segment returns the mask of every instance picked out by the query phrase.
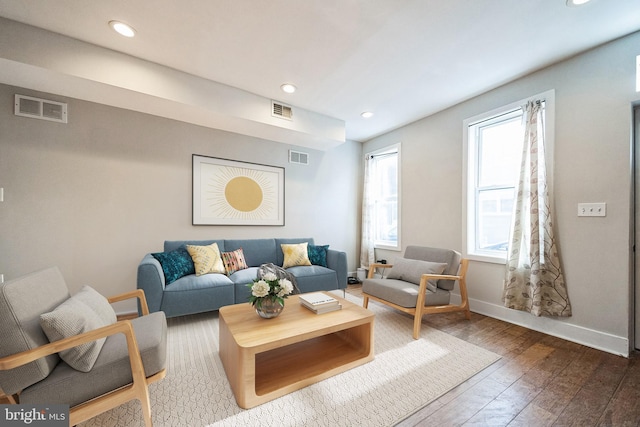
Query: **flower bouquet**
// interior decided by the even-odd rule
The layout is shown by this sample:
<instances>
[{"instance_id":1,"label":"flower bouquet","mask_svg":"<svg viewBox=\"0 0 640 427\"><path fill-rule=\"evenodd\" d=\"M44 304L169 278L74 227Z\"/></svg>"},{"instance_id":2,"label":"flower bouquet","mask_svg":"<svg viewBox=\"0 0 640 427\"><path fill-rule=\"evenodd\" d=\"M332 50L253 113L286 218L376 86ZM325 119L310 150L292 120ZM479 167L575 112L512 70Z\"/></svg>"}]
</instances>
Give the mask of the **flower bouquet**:
<instances>
[{"instance_id":1,"label":"flower bouquet","mask_svg":"<svg viewBox=\"0 0 640 427\"><path fill-rule=\"evenodd\" d=\"M287 279L278 279L276 275L272 273L267 273L260 279L256 279L253 283L248 285L251 289L251 294L248 301L253 305L260 316L266 318L277 317L284 307L284 300L293 290L293 284Z\"/></svg>"}]
</instances>

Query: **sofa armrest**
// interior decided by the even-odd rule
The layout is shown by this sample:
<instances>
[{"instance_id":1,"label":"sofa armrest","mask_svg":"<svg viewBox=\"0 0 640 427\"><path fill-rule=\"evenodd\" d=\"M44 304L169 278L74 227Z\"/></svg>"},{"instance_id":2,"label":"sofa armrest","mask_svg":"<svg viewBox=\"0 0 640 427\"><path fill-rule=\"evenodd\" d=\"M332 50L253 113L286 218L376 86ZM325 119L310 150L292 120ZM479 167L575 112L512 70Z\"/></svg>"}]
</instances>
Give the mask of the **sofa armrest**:
<instances>
[{"instance_id":1,"label":"sofa armrest","mask_svg":"<svg viewBox=\"0 0 640 427\"><path fill-rule=\"evenodd\" d=\"M139 264L137 274L137 288L143 290L148 306L150 312L155 312L160 311L165 284L165 277L160 264L151 254L147 254ZM143 314L141 306L139 302L138 307L139 315Z\"/></svg>"},{"instance_id":2,"label":"sofa armrest","mask_svg":"<svg viewBox=\"0 0 640 427\"><path fill-rule=\"evenodd\" d=\"M327 252L327 267L335 271L336 271L338 282L338 289L345 289L347 286L348 267L347 266L347 256L345 252L340 251L336 250L328 249Z\"/></svg>"}]
</instances>

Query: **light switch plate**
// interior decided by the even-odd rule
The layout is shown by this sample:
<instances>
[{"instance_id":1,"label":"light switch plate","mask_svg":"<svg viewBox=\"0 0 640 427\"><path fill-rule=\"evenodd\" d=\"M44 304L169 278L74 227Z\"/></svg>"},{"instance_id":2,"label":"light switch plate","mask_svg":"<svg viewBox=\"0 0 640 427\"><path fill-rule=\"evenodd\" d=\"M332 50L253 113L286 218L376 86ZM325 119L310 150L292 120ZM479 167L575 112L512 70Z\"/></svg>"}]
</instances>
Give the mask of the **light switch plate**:
<instances>
[{"instance_id":1,"label":"light switch plate","mask_svg":"<svg viewBox=\"0 0 640 427\"><path fill-rule=\"evenodd\" d=\"M597 216L602 217L606 216L606 203L578 203L578 216Z\"/></svg>"}]
</instances>

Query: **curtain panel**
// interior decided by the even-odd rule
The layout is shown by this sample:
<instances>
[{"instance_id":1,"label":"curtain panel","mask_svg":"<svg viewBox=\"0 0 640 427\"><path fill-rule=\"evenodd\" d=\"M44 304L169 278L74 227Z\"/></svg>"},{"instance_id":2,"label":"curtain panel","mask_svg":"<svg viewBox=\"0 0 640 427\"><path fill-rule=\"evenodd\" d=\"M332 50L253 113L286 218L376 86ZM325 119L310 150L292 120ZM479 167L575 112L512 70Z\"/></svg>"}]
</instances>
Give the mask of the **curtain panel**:
<instances>
[{"instance_id":1,"label":"curtain panel","mask_svg":"<svg viewBox=\"0 0 640 427\"><path fill-rule=\"evenodd\" d=\"M571 306L561 267L556 241L554 237L552 217L547 184L544 139L544 116L542 110L541 101L530 101L523 107L525 127L520 176L516 189L516 197L512 222L503 301L505 306L512 309L525 311L537 316L545 316L566 317L571 316Z\"/></svg>"},{"instance_id":2,"label":"curtain panel","mask_svg":"<svg viewBox=\"0 0 640 427\"><path fill-rule=\"evenodd\" d=\"M360 263L362 268L368 269L375 261L373 221L374 210L373 191L373 181L372 177L373 171L373 156L368 155L365 157L362 211L361 234L361 240Z\"/></svg>"}]
</instances>

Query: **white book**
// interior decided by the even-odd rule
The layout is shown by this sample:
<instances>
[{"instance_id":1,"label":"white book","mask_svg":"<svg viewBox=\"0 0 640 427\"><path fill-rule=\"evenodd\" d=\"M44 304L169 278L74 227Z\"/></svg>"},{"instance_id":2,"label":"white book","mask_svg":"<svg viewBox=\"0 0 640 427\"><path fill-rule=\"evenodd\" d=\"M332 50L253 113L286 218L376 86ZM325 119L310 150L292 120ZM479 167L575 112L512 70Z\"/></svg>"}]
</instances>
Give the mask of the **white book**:
<instances>
[{"instance_id":1,"label":"white book","mask_svg":"<svg viewBox=\"0 0 640 427\"><path fill-rule=\"evenodd\" d=\"M300 294L300 302L311 307L315 308L326 305L338 305L338 300L328 295L321 292L313 292L315 293Z\"/></svg>"},{"instance_id":2,"label":"white book","mask_svg":"<svg viewBox=\"0 0 640 427\"><path fill-rule=\"evenodd\" d=\"M301 302L301 305L316 314L322 314L334 311L340 310L342 307L342 305L338 303L339 304L331 305L325 305L318 308L314 308L307 305Z\"/></svg>"},{"instance_id":3,"label":"white book","mask_svg":"<svg viewBox=\"0 0 640 427\"><path fill-rule=\"evenodd\" d=\"M321 307L313 311L317 314L321 314L334 311L340 310L342 307L342 305L338 303L339 304Z\"/></svg>"}]
</instances>

